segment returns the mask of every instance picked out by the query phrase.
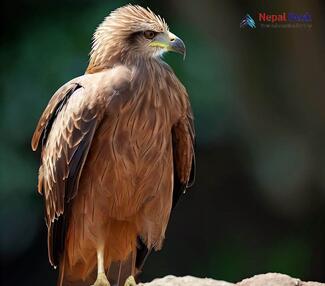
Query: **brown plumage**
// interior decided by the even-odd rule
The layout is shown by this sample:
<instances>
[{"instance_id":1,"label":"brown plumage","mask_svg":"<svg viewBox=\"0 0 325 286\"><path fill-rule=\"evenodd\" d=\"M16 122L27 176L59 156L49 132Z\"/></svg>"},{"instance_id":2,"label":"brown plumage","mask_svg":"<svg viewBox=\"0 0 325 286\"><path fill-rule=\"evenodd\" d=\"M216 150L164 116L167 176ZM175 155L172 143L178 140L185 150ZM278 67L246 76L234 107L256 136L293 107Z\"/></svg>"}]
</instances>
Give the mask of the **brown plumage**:
<instances>
[{"instance_id":1,"label":"brown plumage","mask_svg":"<svg viewBox=\"0 0 325 286\"><path fill-rule=\"evenodd\" d=\"M194 136L193 119L187 92L170 68L160 57L166 51L186 52L182 41L170 32L164 20L149 10L138 6L127 5L112 12L96 30L88 68L86 74L72 80L61 87L53 96L40 119L32 139L32 147L35 151L40 142L42 146L38 190L44 197L46 221L48 229L48 252L50 263L59 267L58 285L108 285L105 272L113 285L123 285L127 277L138 273L151 249L161 249L171 209L192 181L194 154L193 148Z\"/></svg>"}]
</instances>

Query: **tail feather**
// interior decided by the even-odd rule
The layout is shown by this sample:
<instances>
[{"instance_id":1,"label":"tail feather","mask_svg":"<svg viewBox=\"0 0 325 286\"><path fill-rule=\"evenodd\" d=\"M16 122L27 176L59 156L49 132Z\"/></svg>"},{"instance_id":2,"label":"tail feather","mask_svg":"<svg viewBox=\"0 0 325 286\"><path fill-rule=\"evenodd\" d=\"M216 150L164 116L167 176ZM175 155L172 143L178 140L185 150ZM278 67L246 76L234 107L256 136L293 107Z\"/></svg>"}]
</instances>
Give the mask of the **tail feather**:
<instances>
[{"instance_id":1,"label":"tail feather","mask_svg":"<svg viewBox=\"0 0 325 286\"><path fill-rule=\"evenodd\" d=\"M57 282L57 286L63 286L63 282L65 269L65 251L62 259L61 257L61 261L59 267L59 274Z\"/></svg>"},{"instance_id":2,"label":"tail feather","mask_svg":"<svg viewBox=\"0 0 325 286\"><path fill-rule=\"evenodd\" d=\"M128 257L127 259L123 261L115 262L111 263L107 276L109 281L112 286L123 286L127 278L132 275L134 276L135 274L135 254L133 251Z\"/></svg>"},{"instance_id":3,"label":"tail feather","mask_svg":"<svg viewBox=\"0 0 325 286\"><path fill-rule=\"evenodd\" d=\"M74 271L72 276L71 270L72 269L68 267L66 263L67 263L65 255L64 255L60 263L59 268L59 274L56 286L88 286L92 284L96 280L97 274L97 269L95 268L91 271L90 272L85 279L79 278L83 276L81 274L84 269L84 267L78 268L74 268Z\"/></svg>"},{"instance_id":4,"label":"tail feather","mask_svg":"<svg viewBox=\"0 0 325 286\"><path fill-rule=\"evenodd\" d=\"M136 276L140 275L147 258L149 255L151 251L142 240L140 237L138 237L137 242L136 259L135 263L136 271Z\"/></svg>"}]
</instances>

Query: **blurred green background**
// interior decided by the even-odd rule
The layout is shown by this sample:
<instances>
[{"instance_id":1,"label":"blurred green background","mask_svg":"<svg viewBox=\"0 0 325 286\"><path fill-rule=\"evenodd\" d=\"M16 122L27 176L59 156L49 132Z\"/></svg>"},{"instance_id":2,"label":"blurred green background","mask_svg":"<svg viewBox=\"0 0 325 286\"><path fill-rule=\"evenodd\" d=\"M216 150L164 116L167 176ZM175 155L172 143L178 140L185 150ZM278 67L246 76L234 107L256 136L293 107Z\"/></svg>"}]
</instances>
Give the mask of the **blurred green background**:
<instances>
[{"instance_id":1,"label":"blurred green background","mask_svg":"<svg viewBox=\"0 0 325 286\"><path fill-rule=\"evenodd\" d=\"M325 72L325 1L260 1L166 0L162 1L130 1L150 8L165 18L173 32L184 40L187 46L187 57L184 62L177 54L164 57L188 89L195 114L197 134L197 180L195 186L182 199L170 221L163 250L152 255L147 261L142 278L144 282L166 274L207 276L232 281L237 281L255 274L269 272L281 272L307 280L325 281L325 96L324 92ZM39 117L54 91L68 80L82 74L87 66L92 34L97 26L111 10L129 2L101 0L57 1L5 1L1 5L2 17L0 99L1 122L0 161L0 245L2 285L55 285L57 271L50 268L47 258L46 229L43 217L43 200L36 192L39 154L31 152L30 140ZM310 12L313 20L311 29L267 29L243 30L238 27L241 20L248 12L256 21L258 12L278 13L291 11L299 13Z\"/></svg>"}]
</instances>

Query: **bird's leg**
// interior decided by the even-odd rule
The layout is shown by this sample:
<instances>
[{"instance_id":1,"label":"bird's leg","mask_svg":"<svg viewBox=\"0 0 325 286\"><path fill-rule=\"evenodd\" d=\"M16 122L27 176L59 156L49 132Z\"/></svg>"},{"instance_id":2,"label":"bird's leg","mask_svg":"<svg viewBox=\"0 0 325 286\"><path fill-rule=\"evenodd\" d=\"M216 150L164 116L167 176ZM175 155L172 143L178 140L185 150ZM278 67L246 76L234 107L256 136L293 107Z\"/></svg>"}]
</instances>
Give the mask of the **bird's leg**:
<instances>
[{"instance_id":1,"label":"bird's leg","mask_svg":"<svg viewBox=\"0 0 325 286\"><path fill-rule=\"evenodd\" d=\"M98 271L97 278L95 282L92 286L110 286L110 284L105 274L104 265L104 249L103 247L99 247L97 251L97 266Z\"/></svg>"},{"instance_id":2,"label":"bird's leg","mask_svg":"<svg viewBox=\"0 0 325 286\"><path fill-rule=\"evenodd\" d=\"M136 286L136 282L133 276L129 276L125 282L124 286Z\"/></svg>"}]
</instances>

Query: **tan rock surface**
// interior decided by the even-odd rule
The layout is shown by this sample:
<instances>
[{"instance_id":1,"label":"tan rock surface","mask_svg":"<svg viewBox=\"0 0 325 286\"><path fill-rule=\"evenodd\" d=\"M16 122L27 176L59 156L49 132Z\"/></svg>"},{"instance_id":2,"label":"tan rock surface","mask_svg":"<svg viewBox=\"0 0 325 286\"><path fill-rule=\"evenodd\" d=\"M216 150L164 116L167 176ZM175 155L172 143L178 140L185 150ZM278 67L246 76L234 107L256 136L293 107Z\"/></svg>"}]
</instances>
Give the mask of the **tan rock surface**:
<instances>
[{"instance_id":1,"label":"tan rock surface","mask_svg":"<svg viewBox=\"0 0 325 286\"><path fill-rule=\"evenodd\" d=\"M237 283L231 283L224 281L216 280L208 278L199 278L191 276L177 277L170 275L163 278L156 279L151 282L145 283L140 283L139 286L203 286L232 286L236 285L241 286L325 286L325 283L313 282L304 282L299 279L290 277L290 276L284 274L274 273L268 273L266 274L262 274L256 275L250 278L245 279Z\"/></svg>"}]
</instances>

